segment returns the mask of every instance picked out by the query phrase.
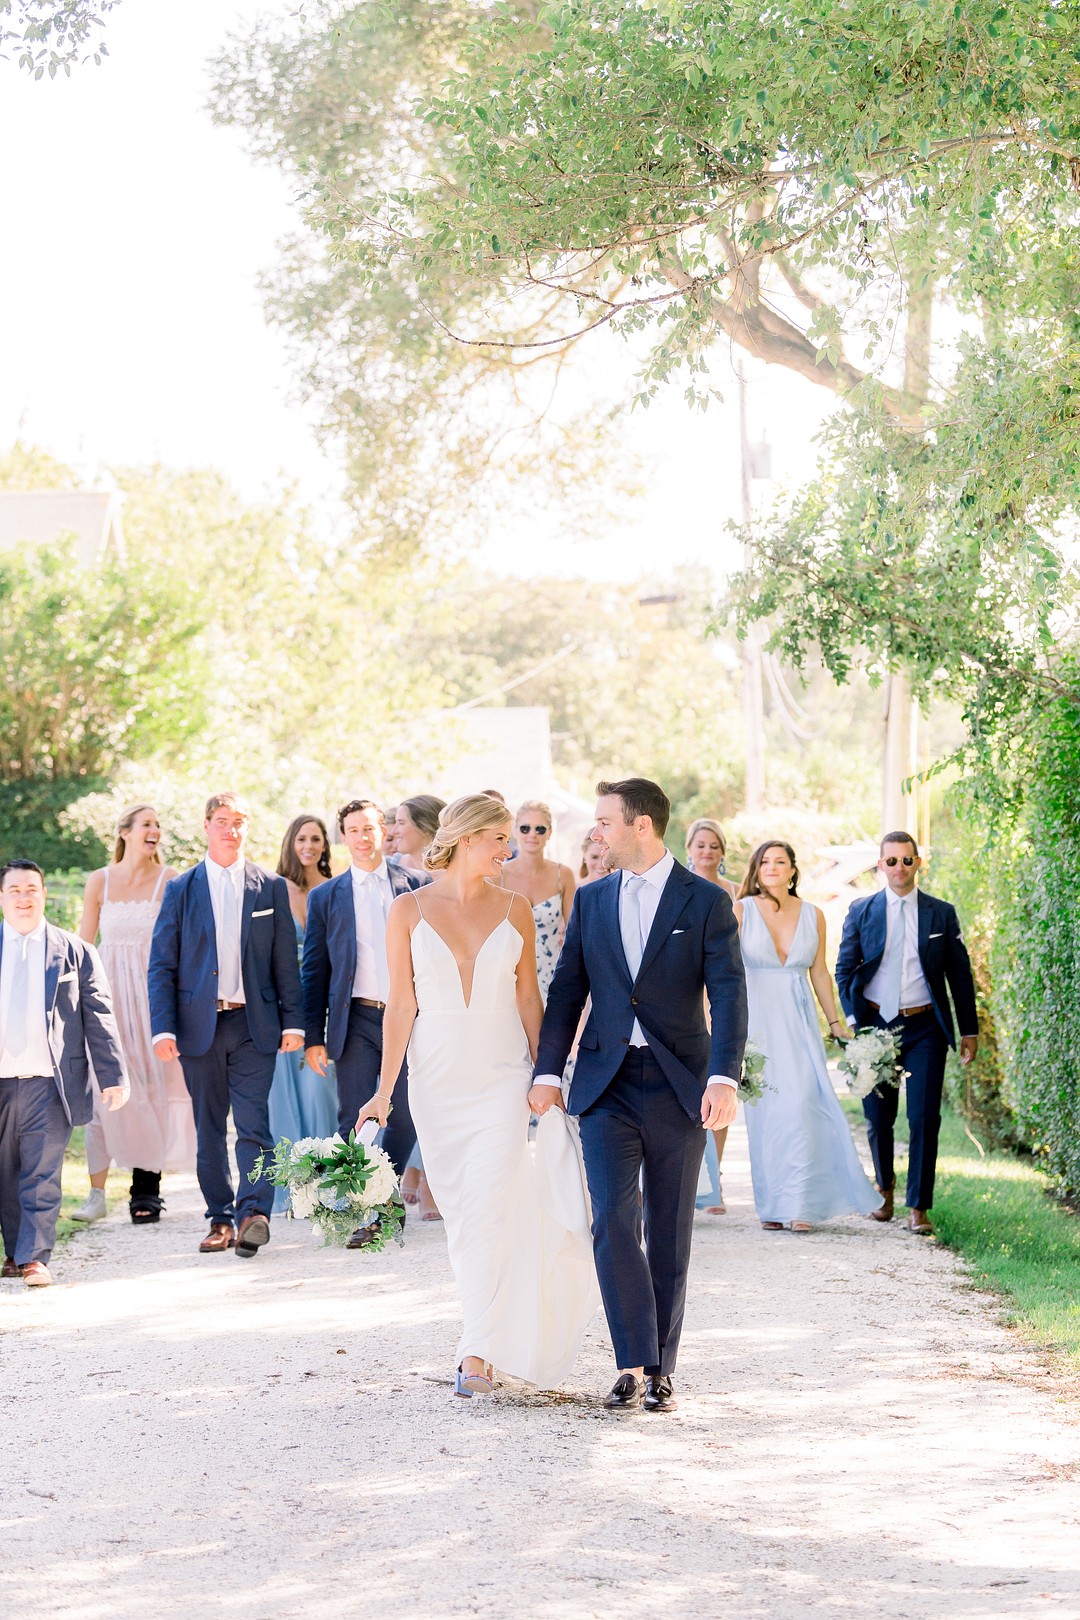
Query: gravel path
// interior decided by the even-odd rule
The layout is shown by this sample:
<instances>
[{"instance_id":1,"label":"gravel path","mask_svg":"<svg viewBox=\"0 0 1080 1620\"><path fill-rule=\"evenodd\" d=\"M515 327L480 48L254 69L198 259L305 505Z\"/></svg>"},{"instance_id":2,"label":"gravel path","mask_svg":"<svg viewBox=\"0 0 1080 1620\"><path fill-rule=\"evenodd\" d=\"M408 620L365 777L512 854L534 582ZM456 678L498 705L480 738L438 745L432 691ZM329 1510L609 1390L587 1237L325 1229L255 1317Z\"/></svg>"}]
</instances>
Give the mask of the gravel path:
<instances>
[{"instance_id":1,"label":"gravel path","mask_svg":"<svg viewBox=\"0 0 1080 1620\"><path fill-rule=\"evenodd\" d=\"M52 1291L0 1290L0 1610L7 1620L184 1620L458 1616L695 1620L809 1616L969 1617L1080 1616L1080 1427L1064 1386L1058 1391L949 1254L900 1230L851 1219L807 1236L762 1233L754 1218L741 1128L724 1163L729 1216L699 1216L676 1416L611 1417L597 1405L612 1375L601 1319L592 1326L572 1382L556 1396L501 1390L493 1403L454 1401L447 1388L457 1315L441 1226L412 1225L406 1248L371 1257L315 1247L304 1225L276 1222L272 1244L253 1263L193 1252L204 1227L194 1182L170 1177L167 1215L160 1227L137 1231L118 1213L58 1255Z\"/></svg>"}]
</instances>

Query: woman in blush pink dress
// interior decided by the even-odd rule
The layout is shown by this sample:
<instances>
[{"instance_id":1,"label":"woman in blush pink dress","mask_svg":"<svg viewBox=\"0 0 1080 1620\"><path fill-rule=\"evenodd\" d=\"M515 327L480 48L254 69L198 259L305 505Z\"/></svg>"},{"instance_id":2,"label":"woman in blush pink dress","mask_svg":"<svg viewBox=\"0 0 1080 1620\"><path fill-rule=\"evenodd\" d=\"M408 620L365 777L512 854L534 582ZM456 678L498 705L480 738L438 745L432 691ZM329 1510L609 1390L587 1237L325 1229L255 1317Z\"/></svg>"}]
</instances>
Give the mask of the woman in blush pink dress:
<instances>
[{"instance_id":1,"label":"woman in blush pink dress","mask_svg":"<svg viewBox=\"0 0 1080 1620\"><path fill-rule=\"evenodd\" d=\"M86 1151L92 1191L72 1218L90 1223L106 1214L105 1187L111 1164L132 1170L128 1210L136 1225L156 1223L165 1204L159 1192L163 1170L194 1170L196 1143L191 1101L178 1060L162 1065L151 1049L147 979L150 943L165 883L177 874L160 860L161 825L153 806L140 803L126 810L119 822L112 863L92 873L86 886L79 936L93 944L100 934L100 954L112 991L115 1013L131 1085L131 1096L125 1108L110 1113L95 1102L93 1119L86 1129Z\"/></svg>"}]
</instances>

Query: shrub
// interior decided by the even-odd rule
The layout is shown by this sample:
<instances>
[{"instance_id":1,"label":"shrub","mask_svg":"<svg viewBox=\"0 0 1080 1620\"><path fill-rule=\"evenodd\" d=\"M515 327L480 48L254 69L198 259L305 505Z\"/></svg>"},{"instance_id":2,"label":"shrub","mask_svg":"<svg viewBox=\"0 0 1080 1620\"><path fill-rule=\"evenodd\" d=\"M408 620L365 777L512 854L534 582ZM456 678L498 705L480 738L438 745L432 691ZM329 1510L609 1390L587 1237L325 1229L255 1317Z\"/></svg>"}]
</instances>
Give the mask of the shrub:
<instances>
[{"instance_id":1,"label":"shrub","mask_svg":"<svg viewBox=\"0 0 1080 1620\"><path fill-rule=\"evenodd\" d=\"M61 779L33 778L15 781L0 781L0 855L5 859L22 857L34 860L47 871L76 869L88 870L105 863L107 850L101 839L89 827L76 827L63 820L63 814L72 801L105 785L100 780L82 777Z\"/></svg>"},{"instance_id":2,"label":"shrub","mask_svg":"<svg viewBox=\"0 0 1080 1620\"><path fill-rule=\"evenodd\" d=\"M1080 708L1063 700L1044 717L1035 739L1037 764L1013 858L1002 865L1003 879L992 957L1002 1049L1020 1119L1038 1155L1063 1191L1075 1195L1080 1189L1080 1071L1075 1044L1080 1023Z\"/></svg>"}]
</instances>

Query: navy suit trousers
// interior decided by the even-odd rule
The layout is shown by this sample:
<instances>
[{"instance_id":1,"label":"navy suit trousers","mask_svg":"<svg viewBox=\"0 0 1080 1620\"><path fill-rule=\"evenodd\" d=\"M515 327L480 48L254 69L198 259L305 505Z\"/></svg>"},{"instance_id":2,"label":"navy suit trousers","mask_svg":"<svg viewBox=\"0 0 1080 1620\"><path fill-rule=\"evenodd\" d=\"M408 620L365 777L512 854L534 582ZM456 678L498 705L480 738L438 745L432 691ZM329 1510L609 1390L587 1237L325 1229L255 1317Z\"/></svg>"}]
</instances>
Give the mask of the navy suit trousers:
<instances>
[{"instance_id":1,"label":"navy suit trousers","mask_svg":"<svg viewBox=\"0 0 1080 1620\"><path fill-rule=\"evenodd\" d=\"M933 1011L898 1020L892 1027L898 1028L901 1036L901 1064L908 1074L905 1084L909 1135L908 1173L905 1200L908 1207L929 1211L933 1201L943 1088L948 1042ZM899 1088L892 1086L876 1088L862 1100L878 1188L885 1191L894 1186L894 1129L899 1107ZM872 1019L877 1027L887 1027L877 1013Z\"/></svg>"},{"instance_id":2,"label":"navy suit trousers","mask_svg":"<svg viewBox=\"0 0 1080 1620\"><path fill-rule=\"evenodd\" d=\"M53 1076L0 1080L0 1211L5 1251L21 1266L36 1260L47 1264L52 1251L61 1204L61 1179L64 1155L72 1131Z\"/></svg>"},{"instance_id":3,"label":"navy suit trousers","mask_svg":"<svg viewBox=\"0 0 1080 1620\"><path fill-rule=\"evenodd\" d=\"M378 1087L382 1057L383 1027L383 1010L353 1000L350 1006L347 1034L343 1049L335 1064L339 1099L338 1132L347 1140L350 1131L354 1130L359 1109L374 1093ZM382 1136L382 1145L400 1179L416 1143L416 1132L409 1105L407 1063L403 1063L393 1093L391 1114Z\"/></svg>"},{"instance_id":4,"label":"navy suit trousers","mask_svg":"<svg viewBox=\"0 0 1080 1620\"><path fill-rule=\"evenodd\" d=\"M672 1374L675 1368L683 1321L698 1177L706 1141L701 1123L690 1118L648 1048L631 1048L611 1084L580 1117L580 1135L592 1206L595 1263L618 1368L644 1367L646 1374ZM643 1183L644 1253L641 1246L642 1218L638 1201L639 1177Z\"/></svg>"},{"instance_id":5,"label":"navy suit trousers","mask_svg":"<svg viewBox=\"0 0 1080 1620\"><path fill-rule=\"evenodd\" d=\"M276 1052L262 1053L255 1046L248 1031L247 1014L243 1008L218 1014L213 1042L205 1055L180 1057L186 1084L192 1099L197 1136L197 1174L210 1222L237 1222L256 1213L270 1217L275 1187L263 1177L252 1185L249 1176L261 1151L270 1154L274 1146L269 1127L268 1099L275 1071ZM235 1192L228 1158L227 1119L231 1107L236 1134L236 1152L239 1186Z\"/></svg>"}]
</instances>

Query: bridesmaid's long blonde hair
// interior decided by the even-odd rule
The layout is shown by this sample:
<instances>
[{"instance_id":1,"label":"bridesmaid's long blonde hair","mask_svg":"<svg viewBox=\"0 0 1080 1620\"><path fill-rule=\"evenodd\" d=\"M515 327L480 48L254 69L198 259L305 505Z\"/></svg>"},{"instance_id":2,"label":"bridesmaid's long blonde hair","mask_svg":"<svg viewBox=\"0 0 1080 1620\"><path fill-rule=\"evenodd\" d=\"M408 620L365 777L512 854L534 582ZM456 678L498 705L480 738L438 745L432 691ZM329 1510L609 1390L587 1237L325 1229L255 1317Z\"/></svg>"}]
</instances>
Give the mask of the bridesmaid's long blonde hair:
<instances>
[{"instance_id":1,"label":"bridesmaid's long blonde hair","mask_svg":"<svg viewBox=\"0 0 1080 1620\"><path fill-rule=\"evenodd\" d=\"M113 864L119 863L123 858L126 848L125 833L130 831L137 816L146 810L157 816L156 808L151 803L138 803L123 811L118 823L112 859ZM161 865L160 844L151 857L154 863Z\"/></svg>"}]
</instances>

